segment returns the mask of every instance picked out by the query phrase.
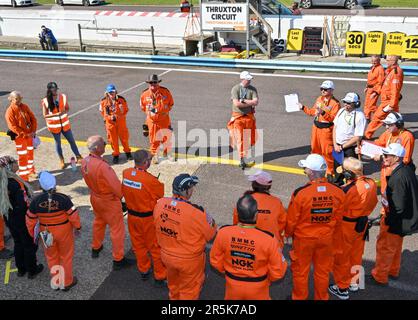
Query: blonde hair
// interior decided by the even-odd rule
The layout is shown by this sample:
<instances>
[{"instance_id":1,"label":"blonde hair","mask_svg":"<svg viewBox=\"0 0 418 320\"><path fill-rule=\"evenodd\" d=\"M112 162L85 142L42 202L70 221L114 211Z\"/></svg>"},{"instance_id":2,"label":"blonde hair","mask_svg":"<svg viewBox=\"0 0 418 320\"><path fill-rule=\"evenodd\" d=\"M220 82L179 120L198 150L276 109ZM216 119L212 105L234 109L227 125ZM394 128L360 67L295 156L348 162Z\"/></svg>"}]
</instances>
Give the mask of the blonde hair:
<instances>
[{"instance_id":1,"label":"blonde hair","mask_svg":"<svg viewBox=\"0 0 418 320\"><path fill-rule=\"evenodd\" d=\"M19 97L20 98L22 98L22 94L18 91L13 91L9 94L8 99L8 101L11 102L15 99Z\"/></svg>"},{"instance_id":2,"label":"blonde hair","mask_svg":"<svg viewBox=\"0 0 418 320\"><path fill-rule=\"evenodd\" d=\"M343 168L351 171L357 175L362 175L363 173L363 163L359 160L355 158L351 157L347 157L349 158L345 158L343 162Z\"/></svg>"},{"instance_id":3,"label":"blonde hair","mask_svg":"<svg viewBox=\"0 0 418 320\"><path fill-rule=\"evenodd\" d=\"M0 216L5 215L12 207L9 197L8 188L8 178L12 178L23 184L26 188L28 197L31 198L33 197L33 189L29 184L16 174L8 169L7 167L0 167Z\"/></svg>"}]
</instances>

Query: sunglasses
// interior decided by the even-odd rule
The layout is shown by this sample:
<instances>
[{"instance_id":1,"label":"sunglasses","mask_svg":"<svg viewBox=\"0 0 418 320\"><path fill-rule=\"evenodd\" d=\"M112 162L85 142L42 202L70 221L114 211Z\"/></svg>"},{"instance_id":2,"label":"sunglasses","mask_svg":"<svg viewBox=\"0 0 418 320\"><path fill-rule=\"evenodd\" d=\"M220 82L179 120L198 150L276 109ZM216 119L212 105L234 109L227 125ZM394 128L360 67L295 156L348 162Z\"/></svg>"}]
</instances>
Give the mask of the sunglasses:
<instances>
[{"instance_id":1,"label":"sunglasses","mask_svg":"<svg viewBox=\"0 0 418 320\"><path fill-rule=\"evenodd\" d=\"M153 82L149 82L150 85L155 85L159 83L160 82L155 81Z\"/></svg>"},{"instance_id":2,"label":"sunglasses","mask_svg":"<svg viewBox=\"0 0 418 320\"><path fill-rule=\"evenodd\" d=\"M321 91L328 91L331 89L327 88L320 88Z\"/></svg>"}]
</instances>

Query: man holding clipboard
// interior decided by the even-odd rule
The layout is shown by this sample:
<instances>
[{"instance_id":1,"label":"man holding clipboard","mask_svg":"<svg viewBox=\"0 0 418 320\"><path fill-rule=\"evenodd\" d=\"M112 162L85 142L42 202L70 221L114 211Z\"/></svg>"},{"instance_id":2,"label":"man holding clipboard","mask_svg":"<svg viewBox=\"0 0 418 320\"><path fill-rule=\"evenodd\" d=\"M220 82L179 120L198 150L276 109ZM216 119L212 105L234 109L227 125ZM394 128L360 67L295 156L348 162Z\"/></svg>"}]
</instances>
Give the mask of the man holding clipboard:
<instances>
[{"instance_id":1,"label":"man holding clipboard","mask_svg":"<svg viewBox=\"0 0 418 320\"><path fill-rule=\"evenodd\" d=\"M408 130L404 128L404 121L402 115L398 113L391 111L388 115L382 122L386 127L386 131L382 133L380 137L372 143L382 148L386 148L392 143L400 143L405 150L405 155L403 158L403 164L408 165L414 166L413 168L415 171L415 167L412 161L412 155L414 150L414 146L415 140L414 135ZM386 187L386 177L391 175L391 168L385 166L382 161L381 175L381 193L384 194ZM373 160L378 161L382 160L382 153L378 153L380 154L369 155ZM362 148L357 148L355 153L362 153ZM370 143L369 141L364 143Z\"/></svg>"},{"instance_id":2,"label":"man holding clipboard","mask_svg":"<svg viewBox=\"0 0 418 320\"><path fill-rule=\"evenodd\" d=\"M366 120L363 112L358 110L361 105L358 94L351 92L346 94L346 95L342 101L344 108L340 109L335 118L333 131L334 159L334 169L343 163L336 160L338 159L334 154L336 154L343 158L348 157L355 157L355 149L362 139L366 126ZM335 173L335 182L342 182L342 177L339 173Z\"/></svg>"}]
</instances>

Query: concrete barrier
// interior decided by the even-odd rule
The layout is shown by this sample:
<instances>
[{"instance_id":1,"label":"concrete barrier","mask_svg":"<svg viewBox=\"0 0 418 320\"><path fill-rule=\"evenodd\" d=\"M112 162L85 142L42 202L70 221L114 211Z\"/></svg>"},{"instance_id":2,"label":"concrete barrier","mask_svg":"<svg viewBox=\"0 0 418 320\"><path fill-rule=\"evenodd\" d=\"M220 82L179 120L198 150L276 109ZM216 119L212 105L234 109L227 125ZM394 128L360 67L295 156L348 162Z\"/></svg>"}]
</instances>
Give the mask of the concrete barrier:
<instances>
[{"instance_id":1,"label":"concrete barrier","mask_svg":"<svg viewBox=\"0 0 418 320\"><path fill-rule=\"evenodd\" d=\"M187 14L180 13L107 11L73 10L66 10L60 6L55 6L50 10L0 10L0 35L36 38L41 25L45 24L52 29L59 40L72 39L78 39L77 24L88 27L127 28L144 28L155 27L156 45L182 45L187 22ZM358 16L350 17L351 30L366 31L378 30L383 32L400 31L410 35L418 33L417 24L418 18ZM287 32L289 28L319 27L323 26L324 16L316 15L304 15L300 16L282 16L280 20L278 16L264 16L273 28L273 39L286 38ZM111 31L102 32L91 30L83 32L83 39L88 40L124 42L149 43L149 35L131 32L117 32L118 36L113 38ZM222 36L225 42L232 40L238 44L245 45L245 34L233 33L223 33Z\"/></svg>"},{"instance_id":2,"label":"concrete barrier","mask_svg":"<svg viewBox=\"0 0 418 320\"><path fill-rule=\"evenodd\" d=\"M182 45L187 19L184 15L173 15L157 16L149 14L143 16L139 15L125 16L127 15L102 15L95 11L86 11L64 10L62 7L58 6L49 11L43 10L27 10L23 11L15 10L0 10L0 35L37 38L40 28L43 24L52 29L58 40L78 39L78 32L77 23L85 27L102 27L118 29L119 28L139 28L144 29L153 26L155 31L156 45ZM82 39L87 40L124 42L143 43L150 43L150 37L149 33L143 32L117 32L117 37L112 36L112 31L84 30Z\"/></svg>"},{"instance_id":3,"label":"concrete barrier","mask_svg":"<svg viewBox=\"0 0 418 320\"><path fill-rule=\"evenodd\" d=\"M367 73L371 64L353 63L328 63L324 62L272 60L228 59L187 57L140 55L114 54L71 52L66 52L18 50L12 50L0 49L0 57L37 58L63 60L73 60L90 61L113 62L138 63L145 64L156 64L186 66L213 67L222 68L253 69L286 70L301 71L316 71L331 72L354 73ZM412 76L418 76L418 66L402 66L405 75Z\"/></svg>"}]
</instances>

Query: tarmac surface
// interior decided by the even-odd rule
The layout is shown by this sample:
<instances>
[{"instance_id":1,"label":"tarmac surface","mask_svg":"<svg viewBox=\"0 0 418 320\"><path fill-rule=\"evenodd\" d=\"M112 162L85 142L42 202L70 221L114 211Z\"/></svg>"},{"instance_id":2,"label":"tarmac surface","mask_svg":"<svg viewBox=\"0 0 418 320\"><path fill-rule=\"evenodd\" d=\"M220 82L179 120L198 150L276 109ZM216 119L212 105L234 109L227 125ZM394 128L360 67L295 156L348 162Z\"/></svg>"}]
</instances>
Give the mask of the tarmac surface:
<instances>
[{"instance_id":1,"label":"tarmac surface","mask_svg":"<svg viewBox=\"0 0 418 320\"><path fill-rule=\"evenodd\" d=\"M316 7L309 9L303 9L303 15L329 15L331 9L333 15L355 15L378 16L389 16L412 17L418 17L418 9L410 8L383 8L377 7L363 8L351 10L339 7ZM116 5L108 4L85 7L81 5L66 4L63 7L70 10L103 10L126 11L157 12L181 12L178 6L131 5ZM35 4L37 5L22 7L18 7L19 10L50 10L54 5L45 5ZM9 6L0 6L0 10L16 9ZM197 5L194 10L199 13L199 8Z\"/></svg>"},{"instance_id":2,"label":"tarmac surface","mask_svg":"<svg viewBox=\"0 0 418 320\"><path fill-rule=\"evenodd\" d=\"M123 272L111 272L110 242L107 237L104 254L97 261L90 258L91 214L88 199L88 191L79 174L73 174L68 170L57 170L58 162L49 133L46 129L39 105L49 81L56 81L61 90L68 95L73 133L85 155L83 143L88 136L95 134L105 135L102 119L98 111L98 104L108 83L115 83L120 93L127 99L130 109L128 120L131 146L148 148L148 142L141 134L144 115L139 108L139 94L145 87L144 81L149 73L157 73L163 78L162 85L170 89L174 97L175 105L171 114L176 141L184 144L177 150L183 158L186 152L201 155L200 162L191 161L186 163L172 164L166 162L152 169L154 173L165 172L166 194L170 193L171 178L181 170L195 173L201 181L192 200L204 206L215 218L219 225L232 223L232 209L237 199L249 186L246 177L233 160L225 158L227 153L227 144L221 144L222 164L208 163L218 161L216 154L218 143L208 143L216 130L225 128L230 116L230 89L238 80L239 70L231 71L198 68L180 69L173 67L133 64L85 63L34 60L0 59L0 67L4 75L0 80L0 107L3 115L7 104L7 95L12 89L23 92L24 100L36 114L43 148L35 152L35 164L38 169L47 168L61 177L62 190L72 195L76 204L82 207L82 219L85 227L81 239L77 240L74 270L80 281L79 287L67 293L56 293L49 289L47 272L36 280L38 284L17 278L15 273L11 273L8 284L2 284L6 262L0 260L0 297L6 299L26 298L37 299L168 299L167 290L154 288L151 281L142 282L135 266ZM264 168L273 175L273 193L281 198L286 207L293 190L306 183L306 178L297 167L297 162L309 153L312 119L301 113L285 113L283 94L297 93L304 104L311 105L319 94L319 84L326 79L333 79L336 85L335 95L339 100L349 91L359 92L363 97L365 75L325 73L296 73L255 70L253 83L259 91L260 103L257 109L257 128L262 129L263 155ZM418 278L416 271L418 260L418 236L405 237L401 275L398 281L391 281L388 287L382 288L366 282L366 289L351 295L351 299L418 299ZM418 114L414 103L417 99L418 78L405 77L401 109L408 127L418 138ZM207 267L208 276L201 299L223 299L224 279ZM371 230L370 241L366 245L364 260L365 273L369 274L375 260L375 244L378 227ZM271 293L273 299L286 299L291 293L291 274L289 270L284 280L272 286ZM15 154L14 145L0 134L0 154ZM367 162L366 172L375 178L379 178L379 164ZM7 131L4 118L0 116L0 132ZM130 164L124 163L115 168L119 171ZM187 127L187 135L181 138L183 126ZM69 147L65 144L66 158L70 158ZM415 149L414 160L418 164L418 153ZM288 258L288 246L284 256ZM44 256L39 249L40 260ZM110 150L106 157L110 160ZM373 215L379 214L377 208ZM128 239L126 249L130 248Z\"/></svg>"}]
</instances>

